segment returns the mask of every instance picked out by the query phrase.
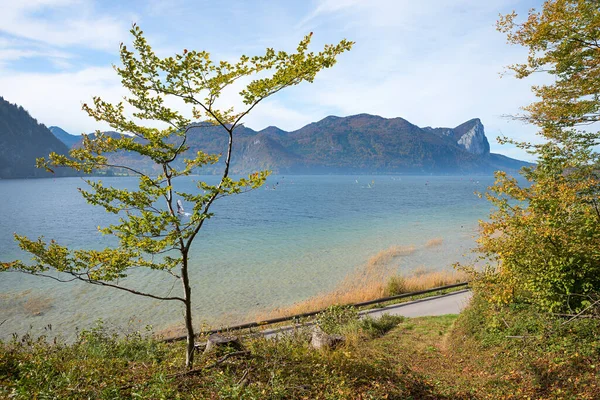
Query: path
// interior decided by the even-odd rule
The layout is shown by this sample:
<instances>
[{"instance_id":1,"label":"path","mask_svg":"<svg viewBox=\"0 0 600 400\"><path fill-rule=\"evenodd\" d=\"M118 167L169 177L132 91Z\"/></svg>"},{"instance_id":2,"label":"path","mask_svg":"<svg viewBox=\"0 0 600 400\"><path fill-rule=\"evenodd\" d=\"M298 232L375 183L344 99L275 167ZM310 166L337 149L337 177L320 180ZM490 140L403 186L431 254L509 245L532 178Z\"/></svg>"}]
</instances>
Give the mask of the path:
<instances>
[{"instance_id":1,"label":"path","mask_svg":"<svg viewBox=\"0 0 600 400\"><path fill-rule=\"evenodd\" d=\"M408 317L435 316L450 314L459 314L465 308L472 296L472 292L467 289L458 291L443 295L430 297L413 301L391 305L383 308L363 311L360 315L368 315L374 318L378 318L385 314L396 315L400 315Z\"/></svg>"},{"instance_id":2,"label":"path","mask_svg":"<svg viewBox=\"0 0 600 400\"><path fill-rule=\"evenodd\" d=\"M435 296L398 304L394 304L386 307L362 311L358 314L362 316L367 315L373 318L380 318L383 314L398 315L409 317L432 316L436 316L450 314L458 314L466 307L472 296L472 292L468 289L462 290L443 295ZM274 338L295 328L292 326L265 330L260 333L268 338Z\"/></svg>"}]
</instances>

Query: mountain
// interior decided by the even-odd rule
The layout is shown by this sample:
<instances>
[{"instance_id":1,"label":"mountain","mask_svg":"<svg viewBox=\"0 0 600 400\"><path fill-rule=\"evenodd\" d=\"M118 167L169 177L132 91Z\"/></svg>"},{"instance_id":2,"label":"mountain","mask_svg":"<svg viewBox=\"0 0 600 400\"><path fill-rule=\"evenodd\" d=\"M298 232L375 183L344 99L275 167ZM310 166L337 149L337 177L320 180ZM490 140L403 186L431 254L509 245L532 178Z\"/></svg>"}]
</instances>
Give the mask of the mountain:
<instances>
[{"instance_id":1,"label":"mountain","mask_svg":"<svg viewBox=\"0 0 600 400\"><path fill-rule=\"evenodd\" d=\"M38 157L46 157L52 152L68 154L68 147L55 137L50 130L43 125L38 123L23 107L10 103L0 96L0 179L15 178L27 178L74 175L72 171L58 168L54 175L41 169L36 168L35 164Z\"/></svg>"},{"instance_id":2,"label":"mountain","mask_svg":"<svg viewBox=\"0 0 600 400\"><path fill-rule=\"evenodd\" d=\"M412 174L435 173L449 174L490 173L496 170L517 170L528 163L491 153L483 125L479 119L472 119L454 128L421 128L402 118L388 119L366 113L347 117L330 116L292 132L287 132L275 127L270 127L257 132L247 128L236 135L232 160L232 172L245 173L259 169L270 169L277 173L293 174L298 173L406 173ZM209 133L203 126L192 130L188 140L193 148L210 150L216 154L226 150L226 136L214 126Z\"/></svg>"},{"instance_id":3,"label":"mountain","mask_svg":"<svg viewBox=\"0 0 600 400\"><path fill-rule=\"evenodd\" d=\"M61 128L56 126L51 126L48 128L52 133L52 134L69 148L71 148L77 143L81 140L81 135L77 136L68 133Z\"/></svg>"},{"instance_id":4,"label":"mountain","mask_svg":"<svg viewBox=\"0 0 600 400\"><path fill-rule=\"evenodd\" d=\"M427 127L423 129L442 137L447 137L466 150L471 153L481 155L490 154L490 147L484 131L484 126L478 118L474 118L452 129L450 128L435 128Z\"/></svg>"},{"instance_id":5,"label":"mountain","mask_svg":"<svg viewBox=\"0 0 600 400\"><path fill-rule=\"evenodd\" d=\"M426 173L475 172L480 165L480 157L466 151L446 138L428 132L401 118L388 119L366 114L361 114L342 118L331 116L293 132L280 139L285 148L303 157L307 171L324 173L328 172L409 173Z\"/></svg>"},{"instance_id":6,"label":"mountain","mask_svg":"<svg viewBox=\"0 0 600 400\"><path fill-rule=\"evenodd\" d=\"M402 118L387 118L366 114L344 117L329 116L320 121L312 123L296 131L288 132L272 126L257 132L241 125L234 131L234 149L232 157L231 171L237 175L267 168L280 174L367 173L448 174L491 173L496 170L516 170L528 163L491 153L483 125L479 119L472 119L454 128L421 128ZM205 123L198 123L188 132L189 157L199 150L209 153L223 154L226 150L228 138L222 128ZM141 159L122 152L112 157L115 162L133 161L136 167L149 171L152 167ZM216 173L222 170L223 159L217 165L204 167L199 173Z\"/></svg>"}]
</instances>

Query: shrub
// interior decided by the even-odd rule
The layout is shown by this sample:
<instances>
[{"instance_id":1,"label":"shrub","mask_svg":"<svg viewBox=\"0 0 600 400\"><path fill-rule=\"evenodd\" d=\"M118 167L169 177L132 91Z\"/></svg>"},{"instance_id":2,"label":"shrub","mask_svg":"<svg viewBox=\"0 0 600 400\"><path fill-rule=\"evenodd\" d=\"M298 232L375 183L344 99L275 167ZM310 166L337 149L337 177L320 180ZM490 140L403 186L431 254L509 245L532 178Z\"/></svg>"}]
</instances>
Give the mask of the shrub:
<instances>
[{"instance_id":1,"label":"shrub","mask_svg":"<svg viewBox=\"0 0 600 400\"><path fill-rule=\"evenodd\" d=\"M367 317L361 320L360 328L372 338L378 337L382 336L391 330L399 324L405 321L406 318L402 316L396 316L387 314L383 314L379 319L375 319L371 317Z\"/></svg>"},{"instance_id":2,"label":"shrub","mask_svg":"<svg viewBox=\"0 0 600 400\"><path fill-rule=\"evenodd\" d=\"M355 307L334 305L329 307L317 316L317 323L323 331L329 334L340 334L345 327L358 321L358 313Z\"/></svg>"}]
</instances>

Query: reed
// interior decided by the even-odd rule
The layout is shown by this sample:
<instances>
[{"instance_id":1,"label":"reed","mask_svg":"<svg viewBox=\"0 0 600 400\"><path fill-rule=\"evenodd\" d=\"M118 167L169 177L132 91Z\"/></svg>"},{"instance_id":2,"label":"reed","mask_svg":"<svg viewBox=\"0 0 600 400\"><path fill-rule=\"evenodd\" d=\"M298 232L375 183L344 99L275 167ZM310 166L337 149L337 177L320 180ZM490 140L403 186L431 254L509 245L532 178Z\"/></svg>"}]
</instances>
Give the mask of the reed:
<instances>
[{"instance_id":1,"label":"reed","mask_svg":"<svg viewBox=\"0 0 600 400\"><path fill-rule=\"evenodd\" d=\"M393 295L423 290L465 281L466 277L465 273L454 271L432 271L420 266L414 271L407 274L396 274L397 266L392 268L392 261L399 257L412 254L415 250L414 246L405 247L393 246L371 257L362 267L348 275L340 284L331 291L319 294L305 300L289 306L255 314L255 320L263 320L315 311L334 305L342 305L362 302Z\"/></svg>"},{"instance_id":2,"label":"reed","mask_svg":"<svg viewBox=\"0 0 600 400\"><path fill-rule=\"evenodd\" d=\"M398 275L390 277L386 285L385 295L389 296L420 291L467 281L467 276L465 273L458 271L437 271L421 272L418 274L413 273L408 276Z\"/></svg>"},{"instance_id":3,"label":"reed","mask_svg":"<svg viewBox=\"0 0 600 400\"><path fill-rule=\"evenodd\" d=\"M441 238L435 238L427 241L425 245L426 248L429 248L441 246L443 243L443 239Z\"/></svg>"}]
</instances>

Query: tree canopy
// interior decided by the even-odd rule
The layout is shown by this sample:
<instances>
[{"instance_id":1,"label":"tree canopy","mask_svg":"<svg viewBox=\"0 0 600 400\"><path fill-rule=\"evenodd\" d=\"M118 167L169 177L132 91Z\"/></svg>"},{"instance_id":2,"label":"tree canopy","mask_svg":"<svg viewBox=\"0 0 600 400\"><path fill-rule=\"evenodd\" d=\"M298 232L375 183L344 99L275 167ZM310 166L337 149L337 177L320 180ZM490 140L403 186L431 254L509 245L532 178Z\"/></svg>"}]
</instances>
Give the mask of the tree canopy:
<instances>
[{"instance_id":1,"label":"tree canopy","mask_svg":"<svg viewBox=\"0 0 600 400\"><path fill-rule=\"evenodd\" d=\"M545 2L541 11L531 10L526 21L521 24L516 23L517 16L514 12L500 18L497 29L507 34L509 42L529 48L527 63L510 66L520 80L538 72L550 74L554 83L532 87L539 100L524 108L526 120L539 126L544 143L535 145L503 139L525 149L537 157L537 166L522 169L527 183L501 172L496 174L496 181L486 196L496 207L489 220L481 223L482 232L479 241L479 249L490 263L483 284L491 300L502 303L520 301L532 302L542 309L550 311L584 310L594 302L600 290L600 159L597 151L600 135L596 126L588 124L600 120L600 8L597 0L550 0Z\"/></svg>"}]
</instances>

